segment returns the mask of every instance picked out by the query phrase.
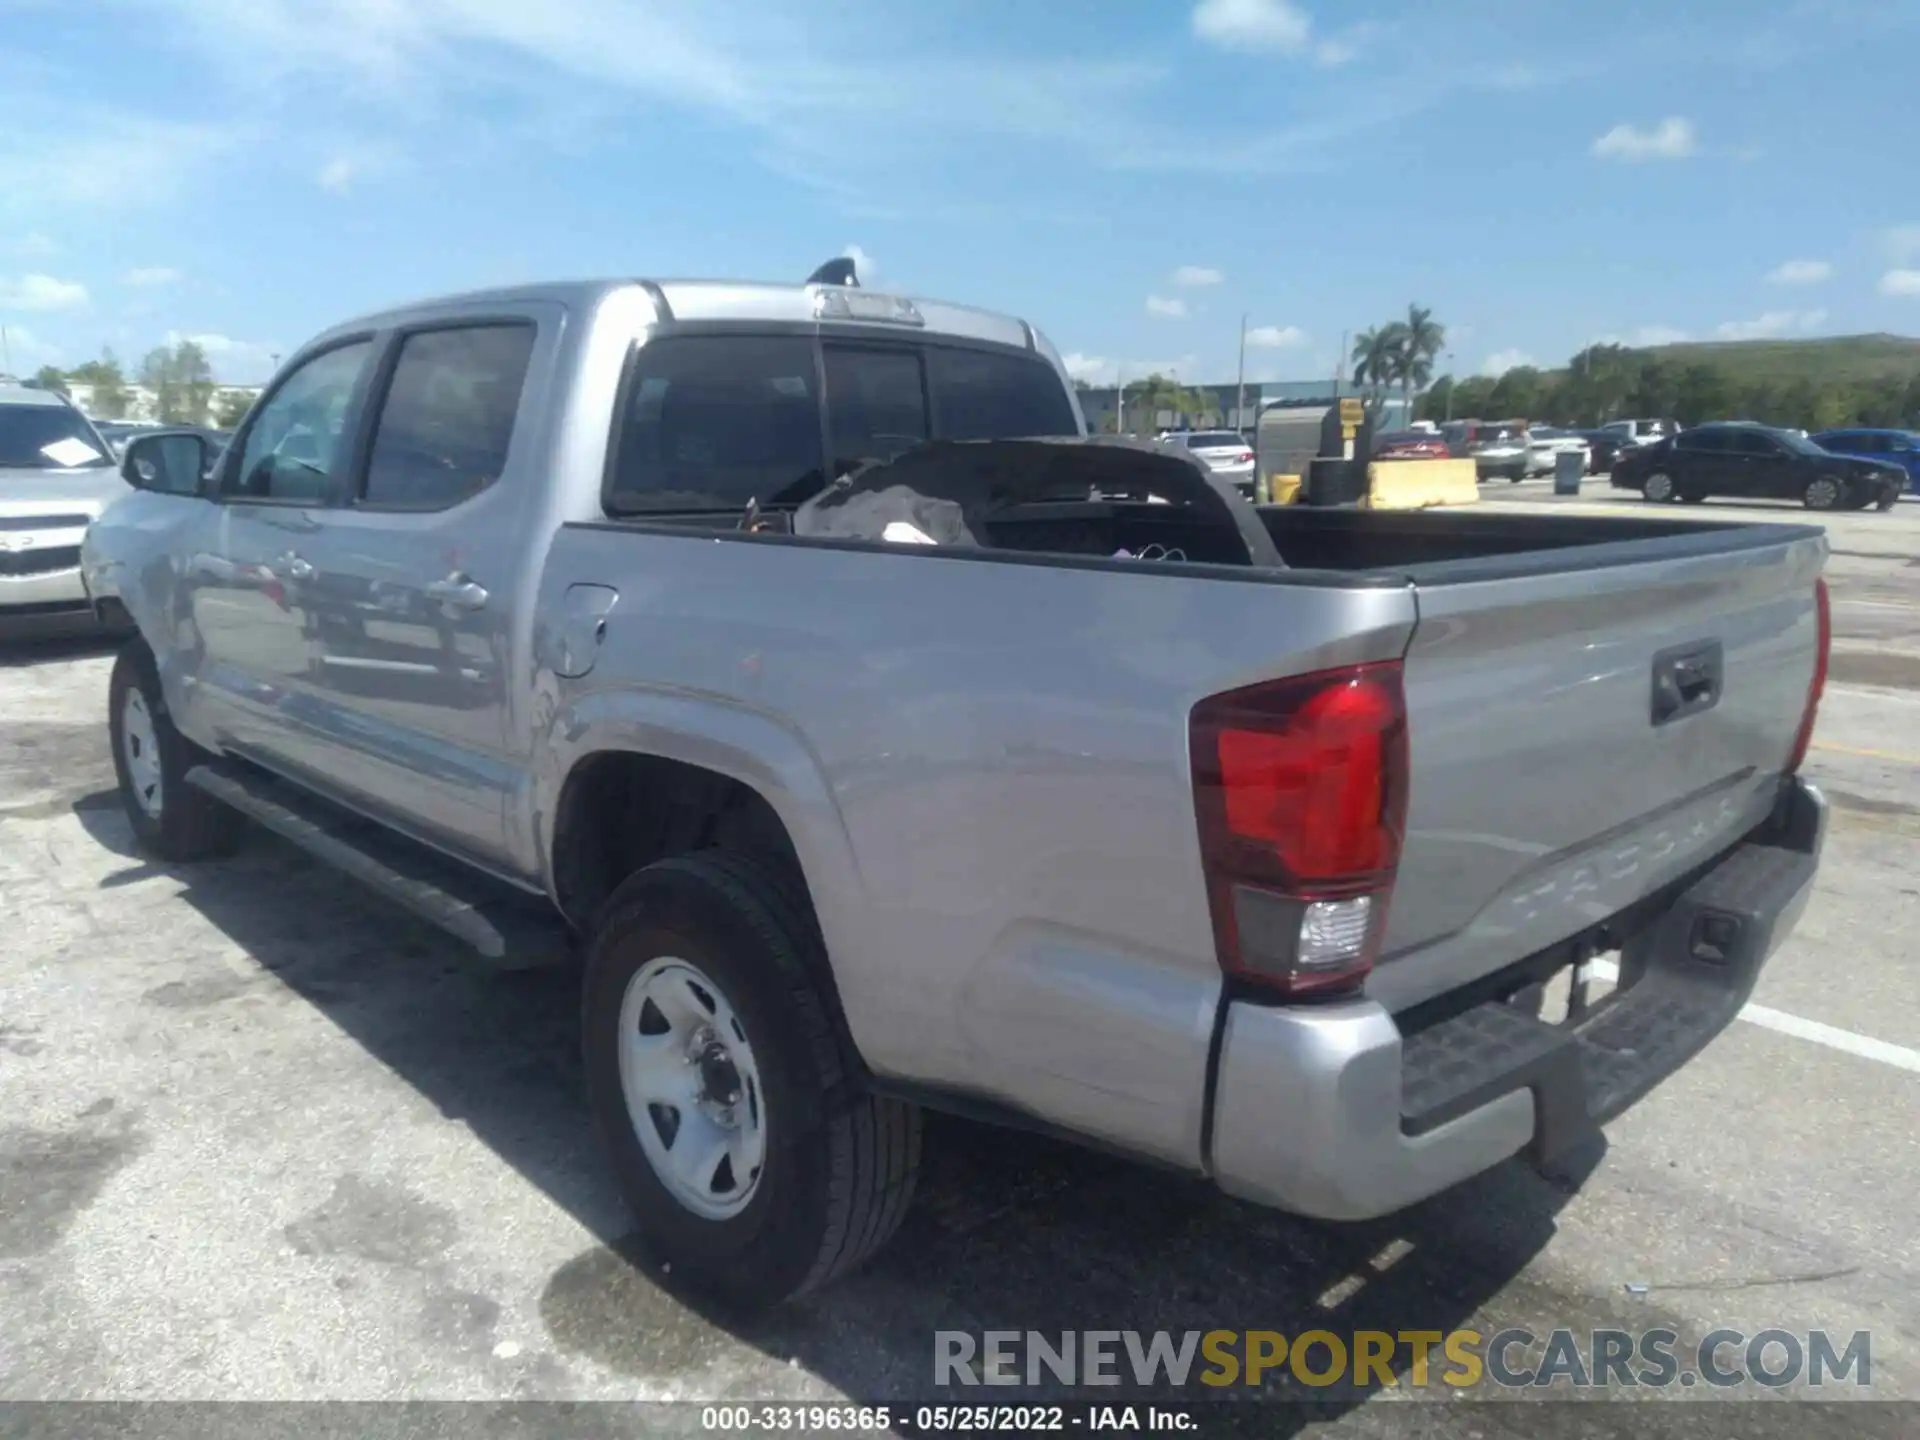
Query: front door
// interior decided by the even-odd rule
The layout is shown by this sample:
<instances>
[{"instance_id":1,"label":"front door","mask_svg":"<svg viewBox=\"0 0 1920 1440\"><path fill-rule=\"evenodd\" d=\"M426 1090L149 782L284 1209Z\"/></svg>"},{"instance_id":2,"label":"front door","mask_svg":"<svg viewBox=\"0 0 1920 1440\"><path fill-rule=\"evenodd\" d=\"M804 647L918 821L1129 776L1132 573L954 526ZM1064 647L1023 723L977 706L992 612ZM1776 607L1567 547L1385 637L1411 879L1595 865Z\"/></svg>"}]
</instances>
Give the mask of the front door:
<instances>
[{"instance_id":1,"label":"front door","mask_svg":"<svg viewBox=\"0 0 1920 1440\"><path fill-rule=\"evenodd\" d=\"M1739 430L1732 434L1732 456L1741 489L1734 493L1757 498L1799 498L1805 479L1798 474L1791 454L1779 441L1757 430Z\"/></svg>"},{"instance_id":2,"label":"front door","mask_svg":"<svg viewBox=\"0 0 1920 1440\"><path fill-rule=\"evenodd\" d=\"M194 686L198 715L219 742L275 767L306 771L323 768L326 746L314 685L312 621L318 607L318 574L310 558L329 510L338 503L353 427L373 347L364 337L328 348L297 365L257 406L224 457L211 489L218 508L210 526L210 542L190 557L189 593L199 643Z\"/></svg>"},{"instance_id":3,"label":"front door","mask_svg":"<svg viewBox=\"0 0 1920 1440\"><path fill-rule=\"evenodd\" d=\"M516 419L529 373L546 369L558 337L559 313L554 307L529 305L497 317L401 331L392 336L371 396L364 460L349 478L346 503L330 513L310 559L320 580L313 622L321 694L337 752L328 779L343 799L367 811L389 815L429 840L485 863L505 859L507 807L522 770L507 754L515 618L524 615L538 573L529 568L545 484L532 436L516 435Z\"/></svg>"}]
</instances>

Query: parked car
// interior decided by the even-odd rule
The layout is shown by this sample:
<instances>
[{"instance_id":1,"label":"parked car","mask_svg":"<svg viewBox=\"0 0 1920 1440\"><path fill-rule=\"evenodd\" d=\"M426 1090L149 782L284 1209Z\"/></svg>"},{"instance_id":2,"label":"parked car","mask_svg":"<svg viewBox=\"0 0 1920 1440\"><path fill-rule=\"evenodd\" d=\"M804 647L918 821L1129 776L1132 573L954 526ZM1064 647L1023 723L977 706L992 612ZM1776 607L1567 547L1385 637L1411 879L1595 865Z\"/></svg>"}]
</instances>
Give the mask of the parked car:
<instances>
[{"instance_id":1,"label":"parked car","mask_svg":"<svg viewBox=\"0 0 1920 1440\"><path fill-rule=\"evenodd\" d=\"M1680 432L1680 427L1676 421L1669 419L1650 419L1634 418L1607 422L1602 428L1619 434L1632 443L1638 445L1647 445L1672 437Z\"/></svg>"},{"instance_id":2,"label":"parked car","mask_svg":"<svg viewBox=\"0 0 1920 1440\"><path fill-rule=\"evenodd\" d=\"M1634 442L1618 430L1593 429L1575 432L1588 443L1589 453L1588 474L1593 475L1610 473L1619 454L1633 446Z\"/></svg>"},{"instance_id":3,"label":"parked car","mask_svg":"<svg viewBox=\"0 0 1920 1440\"><path fill-rule=\"evenodd\" d=\"M1813 888L1826 802L1797 776L1815 720L1828 639L1824 536L1803 526L1652 527L1637 518L1516 514L1476 518L1248 504L1217 471L1169 446L1086 436L1058 353L1023 320L845 286L661 281L538 286L421 303L338 326L293 355L218 460L198 435L135 438L124 466L140 487L90 529L84 567L93 602L138 622L107 686L106 732L133 837L169 862L228 852L246 814L504 965L557 959L583 939L582 1070L615 1178L655 1255L734 1302L774 1303L819 1289L883 1244L908 1208L927 1105L1039 1126L1171 1166L1253 1202L1345 1221L1393 1213L1517 1155L1576 1151L1731 1022ZM1623 987L1556 1024L1523 1005L1537 985L1619 947Z\"/></svg>"},{"instance_id":4,"label":"parked car","mask_svg":"<svg viewBox=\"0 0 1920 1440\"><path fill-rule=\"evenodd\" d=\"M1591 455L1586 441L1578 432L1547 426L1533 426L1526 431L1529 475L1549 475L1555 472L1559 453L1574 452L1580 455L1583 474L1589 468Z\"/></svg>"},{"instance_id":5,"label":"parked car","mask_svg":"<svg viewBox=\"0 0 1920 1440\"><path fill-rule=\"evenodd\" d=\"M96 623L80 573L80 544L86 528L107 505L128 493L109 445L83 413L58 391L0 382L0 628L8 634L92 629Z\"/></svg>"},{"instance_id":6,"label":"parked car","mask_svg":"<svg viewBox=\"0 0 1920 1440\"><path fill-rule=\"evenodd\" d=\"M1710 496L1799 500L1813 510L1863 509L1871 505L1890 511L1908 480L1907 472L1882 461L1839 456L1792 432L1753 424L1717 423L1692 428L1671 439L1625 452L1617 461L1610 480L1614 487L1641 491L1645 498L1658 504L1678 500L1696 504Z\"/></svg>"},{"instance_id":7,"label":"parked car","mask_svg":"<svg viewBox=\"0 0 1920 1440\"><path fill-rule=\"evenodd\" d=\"M1524 429L1518 423L1463 420L1448 423L1442 430L1451 455L1475 459L1477 479L1503 478L1516 483L1526 478L1529 458Z\"/></svg>"},{"instance_id":8,"label":"parked car","mask_svg":"<svg viewBox=\"0 0 1920 1440\"><path fill-rule=\"evenodd\" d=\"M1833 453L1858 457L1898 466L1906 472L1908 493L1920 495L1920 432L1886 428L1861 428L1857 429L1824 431L1810 437L1815 444Z\"/></svg>"},{"instance_id":9,"label":"parked car","mask_svg":"<svg viewBox=\"0 0 1920 1440\"><path fill-rule=\"evenodd\" d=\"M1256 469L1254 449L1240 432L1233 430L1170 432L1163 438L1181 444L1218 474L1232 483L1249 499L1254 495Z\"/></svg>"},{"instance_id":10,"label":"parked car","mask_svg":"<svg viewBox=\"0 0 1920 1440\"><path fill-rule=\"evenodd\" d=\"M1383 433L1375 437L1372 459L1380 460L1445 459L1450 458L1451 452L1445 440L1439 434L1420 430L1406 430Z\"/></svg>"}]
</instances>

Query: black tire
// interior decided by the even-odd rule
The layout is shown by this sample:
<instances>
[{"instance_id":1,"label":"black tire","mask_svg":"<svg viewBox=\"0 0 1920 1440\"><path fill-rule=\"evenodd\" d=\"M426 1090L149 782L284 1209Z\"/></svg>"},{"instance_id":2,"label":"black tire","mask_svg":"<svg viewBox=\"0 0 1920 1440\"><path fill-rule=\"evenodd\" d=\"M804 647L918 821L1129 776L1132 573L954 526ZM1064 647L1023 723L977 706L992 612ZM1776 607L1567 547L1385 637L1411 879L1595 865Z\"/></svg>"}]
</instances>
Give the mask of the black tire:
<instances>
[{"instance_id":1,"label":"black tire","mask_svg":"<svg viewBox=\"0 0 1920 1440\"><path fill-rule=\"evenodd\" d=\"M138 845L148 853L167 862L184 863L227 855L237 847L245 824L241 816L209 795L185 784L187 771L213 758L178 732L171 719L152 653L144 641L136 639L121 649L111 674L108 699L110 743L120 796ZM128 762L126 715L129 693L137 690L151 720L159 771L157 816L141 798Z\"/></svg>"},{"instance_id":2,"label":"black tire","mask_svg":"<svg viewBox=\"0 0 1920 1440\"><path fill-rule=\"evenodd\" d=\"M1832 476L1821 476L1809 482L1803 495L1803 503L1810 511L1829 512L1843 508L1847 492L1844 483Z\"/></svg>"},{"instance_id":3,"label":"black tire","mask_svg":"<svg viewBox=\"0 0 1920 1440\"><path fill-rule=\"evenodd\" d=\"M1697 489L1684 489L1678 492L1678 499L1683 503L1693 505L1704 503L1707 496L1705 492Z\"/></svg>"},{"instance_id":4,"label":"black tire","mask_svg":"<svg viewBox=\"0 0 1920 1440\"><path fill-rule=\"evenodd\" d=\"M736 1305L762 1309L800 1298L850 1272L884 1245L898 1227L911 1202L921 1149L921 1114L915 1106L871 1093L836 1012L818 930L801 884L772 863L717 849L661 861L628 877L605 906L588 949L583 996L583 1049L589 1097L622 1194L638 1220L648 1249L701 1287ZM710 975L745 1029L759 1074L766 1119L766 1154L752 1198L732 1217L710 1219L683 1205L654 1171L629 1115L620 1073L620 1017L627 984L650 960L670 954Z\"/></svg>"},{"instance_id":5,"label":"black tire","mask_svg":"<svg viewBox=\"0 0 1920 1440\"><path fill-rule=\"evenodd\" d=\"M1898 492L1887 492L1875 503L1875 509L1882 513L1889 513L1894 509L1899 497Z\"/></svg>"}]
</instances>

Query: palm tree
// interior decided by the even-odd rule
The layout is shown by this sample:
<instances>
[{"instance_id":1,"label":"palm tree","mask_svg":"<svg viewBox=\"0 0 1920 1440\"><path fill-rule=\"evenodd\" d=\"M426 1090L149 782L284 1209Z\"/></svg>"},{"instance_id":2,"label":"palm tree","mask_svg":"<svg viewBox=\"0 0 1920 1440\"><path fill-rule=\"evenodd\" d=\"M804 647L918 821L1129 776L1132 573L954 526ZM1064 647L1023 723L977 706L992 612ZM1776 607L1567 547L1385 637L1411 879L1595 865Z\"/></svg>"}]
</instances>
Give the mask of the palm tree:
<instances>
[{"instance_id":1,"label":"palm tree","mask_svg":"<svg viewBox=\"0 0 1920 1440\"><path fill-rule=\"evenodd\" d=\"M1398 321L1361 332L1355 339L1351 357L1354 363L1354 380L1368 397L1369 423L1377 423L1381 389L1395 382L1399 372L1399 361L1405 328Z\"/></svg>"},{"instance_id":2,"label":"palm tree","mask_svg":"<svg viewBox=\"0 0 1920 1440\"><path fill-rule=\"evenodd\" d=\"M1415 390L1425 387L1433 379L1433 363L1445 347L1446 328L1433 320L1431 309L1409 303L1406 322L1399 326L1400 340L1394 368L1396 378L1402 386L1408 415L1412 414L1412 398Z\"/></svg>"}]
</instances>

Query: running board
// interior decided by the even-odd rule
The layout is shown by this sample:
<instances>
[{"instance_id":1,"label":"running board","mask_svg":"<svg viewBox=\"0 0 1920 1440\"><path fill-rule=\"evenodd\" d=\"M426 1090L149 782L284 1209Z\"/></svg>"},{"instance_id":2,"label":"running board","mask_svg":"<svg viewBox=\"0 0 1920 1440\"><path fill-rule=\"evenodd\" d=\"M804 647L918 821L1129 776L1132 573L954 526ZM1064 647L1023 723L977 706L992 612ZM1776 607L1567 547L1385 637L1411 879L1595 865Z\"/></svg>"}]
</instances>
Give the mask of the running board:
<instances>
[{"instance_id":1,"label":"running board","mask_svg":"<svg viewBox=\"0 0 1920 1440\"><path fill-rule=\"evenodd\" d=\"M566 963L572 952L568 928L547 905L364 818L333 807L285 781L251 766L218 761L189 770L185 782L226 804L325 863L355 879L470 947L494 967L504 970L525 970Z\"/></svg>"}]
</instances>

